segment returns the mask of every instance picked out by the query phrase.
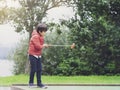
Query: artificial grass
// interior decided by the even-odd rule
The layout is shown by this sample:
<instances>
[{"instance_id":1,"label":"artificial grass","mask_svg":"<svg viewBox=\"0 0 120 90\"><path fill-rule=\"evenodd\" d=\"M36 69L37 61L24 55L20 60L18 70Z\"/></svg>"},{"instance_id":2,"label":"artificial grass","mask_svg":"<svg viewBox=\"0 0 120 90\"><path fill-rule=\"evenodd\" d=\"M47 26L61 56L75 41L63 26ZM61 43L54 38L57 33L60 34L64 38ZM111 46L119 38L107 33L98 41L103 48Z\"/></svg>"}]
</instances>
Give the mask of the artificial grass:
<instances>
[{"instance_id":1,"label":"artificial grass","mask_svg":"<svg viewBox=\"0 0 120 90\"><path fill-rule=\"evenodd\" d=\"M46 84L120 84L120 76L42 76L42 82ZM29 76L27 75L16 75L14 76L0 77L0 85L3 86L3 85L7 86L11 86L13 84L28 84ZM36 85L36 78L35 76L35 81L34 81Z\"/></svg>"}]
</instances>

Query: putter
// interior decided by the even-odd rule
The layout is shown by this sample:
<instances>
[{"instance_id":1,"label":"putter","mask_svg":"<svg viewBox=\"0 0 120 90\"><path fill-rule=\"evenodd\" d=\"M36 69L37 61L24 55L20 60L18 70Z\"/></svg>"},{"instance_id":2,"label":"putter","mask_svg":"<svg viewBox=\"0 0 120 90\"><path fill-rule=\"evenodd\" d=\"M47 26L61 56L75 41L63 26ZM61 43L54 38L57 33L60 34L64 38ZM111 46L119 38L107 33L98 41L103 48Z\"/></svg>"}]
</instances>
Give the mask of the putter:
<instances>
[{"instance_id":1,"label":"putter","mask_svg":"<svg viewBox=\"0 0 120 90\"><path fill-rule=\"evenodd\" d=\"M71 44L73 45L50 45L48 46L57 47L65 47L70 46L72 50L75 46L75 43Z\"/></svg>"}]
</instances>

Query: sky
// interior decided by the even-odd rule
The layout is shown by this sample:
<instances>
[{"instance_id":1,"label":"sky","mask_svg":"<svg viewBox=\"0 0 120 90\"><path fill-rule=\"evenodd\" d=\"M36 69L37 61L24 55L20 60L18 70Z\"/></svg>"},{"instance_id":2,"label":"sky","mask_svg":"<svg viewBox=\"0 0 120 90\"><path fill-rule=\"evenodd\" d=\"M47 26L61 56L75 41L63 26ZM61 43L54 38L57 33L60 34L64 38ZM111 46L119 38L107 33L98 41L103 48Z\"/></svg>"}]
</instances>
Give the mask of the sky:
<instances>
[{"instance_id":1,"label":"sky","mask_svg":"<svg viewBox=\"0 0 120 90\"><path fill-rule=\"evenodd\" d=\"M58 22L60 20L58 19L63 19L67 20L72 17L73 17L74 13L73 14L73 9L69 7L68 7L60 6L62 7L57 7L52 9L47 12L49 14L47 16L48 20L53 20Z\"/></svg>"},{"instance_id":2,"label":"sky","mask_svg":"<svg viewBox=\"0 0 120 90\"><path fill-rule=\"evenodd\" d=\"M21 37L19 33L16 33L13 27L12 27L8 24L2 24L4 25L0 25L0 45L10 45L14 43L17 43L20 38Z\"/></svg>"}]
</instances>

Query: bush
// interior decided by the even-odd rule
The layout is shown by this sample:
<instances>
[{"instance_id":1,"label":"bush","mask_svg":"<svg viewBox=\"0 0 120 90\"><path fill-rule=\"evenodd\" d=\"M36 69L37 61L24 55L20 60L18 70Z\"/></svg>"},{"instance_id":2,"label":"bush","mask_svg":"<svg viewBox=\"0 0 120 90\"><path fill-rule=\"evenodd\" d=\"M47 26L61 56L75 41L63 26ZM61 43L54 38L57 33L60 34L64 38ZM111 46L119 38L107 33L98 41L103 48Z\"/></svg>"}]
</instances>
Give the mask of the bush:
<instances>
[{"instance_id":1,"label":"bush","mask_svg":"<svg viewBox=\"0 0 120 90\"><path fill-rule=\"evenodd\" d=\"M28 44L28 39L23 39L23 41L22 39L16 48L13 54L13 58L12 56L13 59L11 60L14 60L14 68L13 72L15 75L20 74L24 74L25 72L26 67L26 63L28 60L27 56Z\"/></svg>"}]
</instances>

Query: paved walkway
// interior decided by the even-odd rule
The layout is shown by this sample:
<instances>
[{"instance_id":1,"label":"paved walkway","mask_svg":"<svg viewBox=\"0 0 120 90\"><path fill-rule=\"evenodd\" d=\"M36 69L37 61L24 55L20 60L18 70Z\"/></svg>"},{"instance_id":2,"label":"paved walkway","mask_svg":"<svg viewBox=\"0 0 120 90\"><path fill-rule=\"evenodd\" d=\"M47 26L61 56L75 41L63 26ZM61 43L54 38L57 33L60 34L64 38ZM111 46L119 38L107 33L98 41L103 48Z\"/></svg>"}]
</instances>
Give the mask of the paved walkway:
<instances>
[{"instance_id":1,"label":"paved walkway","mask_svg":"<svg viewBox=\"0 0 120 90\"><path fill-rule=\"evenodd\" d=\"M5 87L0 86L0 90L12 90L10 89L12 88L8 87L3 86Z\"/></svg>"},{"instance_id":2,"label":"paved walkway","mask_svg":"<svg viewBox=\"0 0 120 90\"><path fill-rule=\"evenodd\" d=\"M47 86L49 87L45 90L120 90L120 86ZM27 86L14 86L10 89L13 90L43 90L43 89L35 87L31 88L30 88Z\"/></svg>"}]
</instances>

